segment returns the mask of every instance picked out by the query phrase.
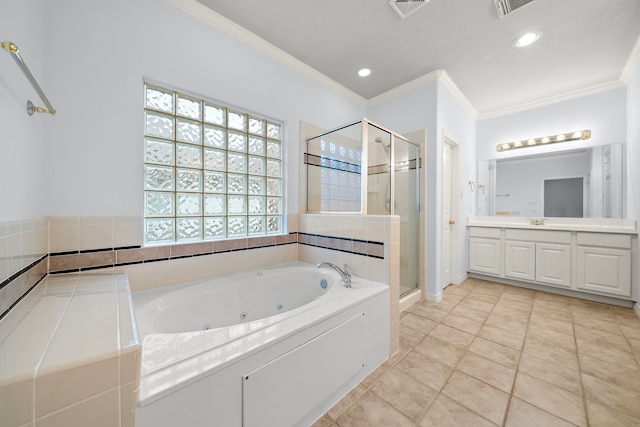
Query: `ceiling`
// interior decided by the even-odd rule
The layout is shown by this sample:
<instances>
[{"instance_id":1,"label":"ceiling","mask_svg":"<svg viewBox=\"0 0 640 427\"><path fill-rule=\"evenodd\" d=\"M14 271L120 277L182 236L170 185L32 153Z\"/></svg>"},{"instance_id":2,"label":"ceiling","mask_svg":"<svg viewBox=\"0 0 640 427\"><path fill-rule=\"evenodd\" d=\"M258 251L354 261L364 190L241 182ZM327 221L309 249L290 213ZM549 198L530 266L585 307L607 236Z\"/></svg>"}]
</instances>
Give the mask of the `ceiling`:
<instances>
[{"instance_id":1,"label":"ceiling","mask_svg":"<svg viewBox=\"0 0 640 427\"><path fill-rule=\"evenodd\" d=\"M197 0L204 5L248 30L366 99L370 99L436 70L445 70L479 114L486 114L583 89L618 81L640 34L640 0L535 0L502 18L498 16L493 0L433 0L403 19L390 7L387 0ZM530 30L541 30L544 36L534 45L519 49L512 48L512 42L519 34ZM371 68L372 74L365 78L358 77L357 71L364 67Z\"/></svg>"}]
</instances>

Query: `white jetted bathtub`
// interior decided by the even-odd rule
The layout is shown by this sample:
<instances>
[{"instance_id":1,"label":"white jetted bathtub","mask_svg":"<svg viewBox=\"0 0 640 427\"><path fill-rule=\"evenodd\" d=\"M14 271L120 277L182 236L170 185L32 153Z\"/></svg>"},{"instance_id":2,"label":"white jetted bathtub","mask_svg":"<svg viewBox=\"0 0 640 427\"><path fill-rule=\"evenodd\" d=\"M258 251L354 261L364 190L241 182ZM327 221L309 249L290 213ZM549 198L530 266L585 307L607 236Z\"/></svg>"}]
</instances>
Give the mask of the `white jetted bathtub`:
<instances>
[{"instance_id":1,"label":"white jetted bathtub","mask_svg":"<svg viewBox=\"0 0 640 427\"><path fill-rule=\"evenodd\" d=\"M352 277L352 288L345 288L334 271L296 262L224 277L204 280L135 293L133 297L139 334L143 339L139 404L135 414L137 427L209 426L280 427L309 425L382 362L389 354L389 290L387 285L356 277Z\"/></svg>"}]
</instances>

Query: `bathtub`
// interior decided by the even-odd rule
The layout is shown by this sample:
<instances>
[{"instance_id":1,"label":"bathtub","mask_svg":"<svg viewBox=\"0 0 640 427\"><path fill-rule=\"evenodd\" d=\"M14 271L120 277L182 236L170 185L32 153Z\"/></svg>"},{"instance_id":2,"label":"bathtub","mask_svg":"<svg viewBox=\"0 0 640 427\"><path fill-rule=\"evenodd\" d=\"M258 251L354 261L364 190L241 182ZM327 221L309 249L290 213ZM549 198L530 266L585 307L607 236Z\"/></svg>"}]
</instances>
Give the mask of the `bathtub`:
<instances>
[{"instance_id":1,"label":"bathtub","mask_svg":"<svg viewBox=\"0 0 640 427\"><path fill-rule=\"evenodd\" d=\"M388 357L389 349L389 289L386 285L356 277L352 278L352 288L343 288L335 271L296 262L243 273L134 293L133 298L139 334L142 338L139 398L135 424L139 427L186 425L199 426L308 426Z\"/></svg>"}]
</instances>

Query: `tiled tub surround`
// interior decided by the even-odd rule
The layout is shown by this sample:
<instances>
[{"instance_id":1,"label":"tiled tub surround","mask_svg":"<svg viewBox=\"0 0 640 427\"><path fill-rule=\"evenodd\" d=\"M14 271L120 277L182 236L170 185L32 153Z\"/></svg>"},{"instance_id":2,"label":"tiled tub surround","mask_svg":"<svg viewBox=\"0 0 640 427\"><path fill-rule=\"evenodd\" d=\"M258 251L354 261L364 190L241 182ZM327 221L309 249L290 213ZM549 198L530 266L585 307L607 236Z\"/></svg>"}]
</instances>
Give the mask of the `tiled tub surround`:
<instances>
[{"instance_id":1,"label":"tiled tub surround","mask_svg":"<svg viewBox=\"0 0 640 427\"><path fill-rule=\"evenodd\" d=\"M298 245L298 260L309 263L330 262L340 266L347 264L357 276L390 285L390 354L394 354L399 348L399 304L400 246L399 242L400 224L398 216L386 216L347 214L298 214L298 232L303 241L309 239L307 244L303 243ZM349 252L349 238L353 249L365 247L361 243L367 242L367 256ZM347 250L329 248L329 244L346 245ZM337 238L336 240L326 239L325 235ZM383 257L379 257L381 248Z\"/></svg>"},{"instance_id":2,"label":"tiled tub surround","mask_svg":"<svg viewBox=\"0 0 640 427\"><path fill-rule=\"evenodd\" d=\"M0 426L61 426L90 425L94 427L135 426L134 412L139 382L139 361L141 348L135 327L129 287L125 274L93 272L50 276L38 284L0 323Z\"/></svg>"},{"instance_id":3,"label":"tiled tub surround","mask_svg":"<svg viewBox=\"0 0 640 427\"><path fill-rule=\"evenodd\" d=\"M0 223L0 317L24 295L30 289L46 275L47 267L48 220L44 218Z\"/></svg>"}]
</instances>

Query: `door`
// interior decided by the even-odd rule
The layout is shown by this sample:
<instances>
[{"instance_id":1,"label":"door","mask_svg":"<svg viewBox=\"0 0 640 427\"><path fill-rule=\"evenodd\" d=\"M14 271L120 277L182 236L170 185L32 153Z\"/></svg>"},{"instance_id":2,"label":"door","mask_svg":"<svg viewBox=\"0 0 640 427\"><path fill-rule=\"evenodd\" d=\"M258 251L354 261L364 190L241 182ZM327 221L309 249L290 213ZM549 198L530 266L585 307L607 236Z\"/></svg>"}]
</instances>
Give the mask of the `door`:
<instances>
[{"instance_id":1,"label":"door","mask_svg":"<svg viewBox=\"0 0 640 427\"><path fill-rule=\"evenodd\" d=\"M442 217L442 285L443 289L451 283L452 247L452 234L454 223L452 204L453 200L452 196L453 186L453 146L446 141L443 145L443 186L442 190L443 194Z\"/></svg>"},{"instance_id":2,"label":"door","mask_svg":"<svg viewBox=\"0 0 640 427\"><path fill-rule=\"evenodd\" d=\"M511 241L509 240L505 242L505 276L512 278L531 281L535 280L535 243L531 242L527 242Z\"/></svg>"},{"instance_id":3,"label":"door","mask_svg":"<svg viewBox=\"0 0 640 427\"><path fill-rule=\"evenodd\" d=\"M567 288L571 287L571 247L567 245L544 243L536 243L536 281L555 286Z\"/></svg>"}]
</instances>

